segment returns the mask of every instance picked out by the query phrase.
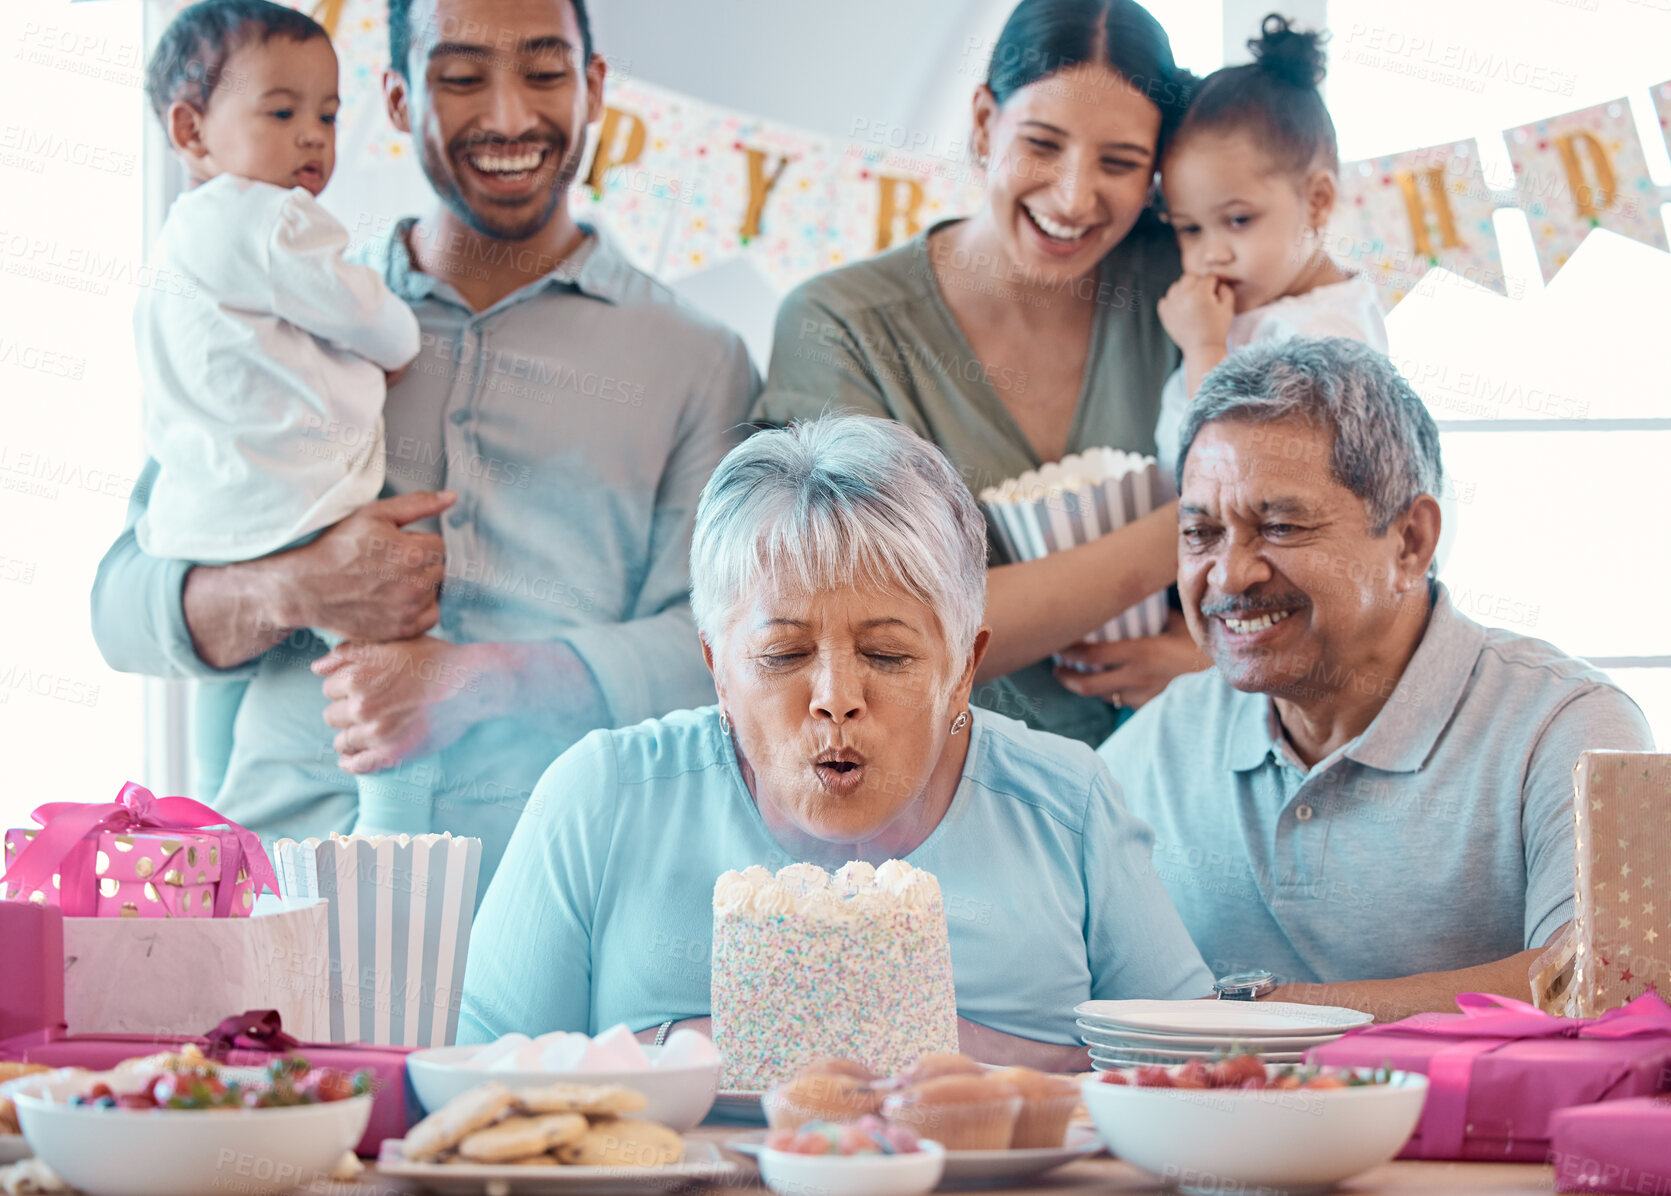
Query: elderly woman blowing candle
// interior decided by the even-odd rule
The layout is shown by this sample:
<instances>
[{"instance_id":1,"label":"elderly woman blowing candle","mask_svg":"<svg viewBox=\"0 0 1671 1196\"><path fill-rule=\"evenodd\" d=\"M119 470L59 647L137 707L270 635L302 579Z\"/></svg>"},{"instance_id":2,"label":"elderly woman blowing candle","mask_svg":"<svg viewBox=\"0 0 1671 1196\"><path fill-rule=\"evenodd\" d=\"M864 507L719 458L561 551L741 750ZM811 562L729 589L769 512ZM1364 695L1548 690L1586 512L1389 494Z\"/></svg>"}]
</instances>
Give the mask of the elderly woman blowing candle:
<instances>
[{"instance_id":1,"label":"elderly woman blowing candle","mask_svg":"<svg viewBox=\"0 0 1671 1196\"><path fill-rule=\"evenodd\" d=\"M1090 748L968 705L973 679L985 648L985 525L966 488L939 450L901 425L875 418L842 415L757 434L729 454L709 481L698 508L692 553L692 606L720 704L589 735L550 766L535 790L477 920L460 1019L461 1042L503 1035L688 1021L707 1029L713 883L726 870L897 858L935 874L945 895L962 1049L986 1060L1058 1068L1082 1063L1071 1010L1087 998L1206 996L1212 980L1151 867L1151 832L1127 813L1109 774Z\"/></svg>"}]
</instances>

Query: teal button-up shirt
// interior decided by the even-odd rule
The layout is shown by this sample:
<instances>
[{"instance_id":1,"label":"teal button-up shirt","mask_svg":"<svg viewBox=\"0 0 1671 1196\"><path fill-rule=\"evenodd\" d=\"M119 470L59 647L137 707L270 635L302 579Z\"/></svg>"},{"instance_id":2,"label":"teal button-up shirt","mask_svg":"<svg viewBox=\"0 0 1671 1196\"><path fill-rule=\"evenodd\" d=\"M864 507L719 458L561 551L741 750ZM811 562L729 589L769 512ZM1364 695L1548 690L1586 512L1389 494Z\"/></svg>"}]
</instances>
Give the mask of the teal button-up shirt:
<instances>
[{"instance_id":1,"label":"teal button-up shirt","mask_svg":"<svg viewBox=\"0 0 1671 1196\"><path fill-rule=\"evenodd\" d=\"M712 469L735 442L759 384L740 337L684 307L667 289L629 265L607 238L594 232L578 255L486 310L474 313L451 286L416 270L406 246L409 219L364 254L419 317L423 349L390 394L385 408L387 479L384 495L449 488L458 502L436 522L447 554L438 634L453 642L565 642L584 660L615 726L714 700L688 606L688 555L696 502ZM218 810L270 838L346 831L355 820L356 782L337 767L319 679L307 667L325 648L305 631L236 670L214 670L196 657L180 599L190 562L147 557L132 534L157 466L148 461L134 491L124 531L102 561L93 590L93 630L108 663L120 670L164 677L248 677L226 777L214 799ZM483 888L535 783L548 765L591 727L558 737L505 717L478 724L454 744L394 773L433 795L433 828L483 836ZM365 429L321 429L322 452L362 435Z\"/></svg>"}]
</instances>

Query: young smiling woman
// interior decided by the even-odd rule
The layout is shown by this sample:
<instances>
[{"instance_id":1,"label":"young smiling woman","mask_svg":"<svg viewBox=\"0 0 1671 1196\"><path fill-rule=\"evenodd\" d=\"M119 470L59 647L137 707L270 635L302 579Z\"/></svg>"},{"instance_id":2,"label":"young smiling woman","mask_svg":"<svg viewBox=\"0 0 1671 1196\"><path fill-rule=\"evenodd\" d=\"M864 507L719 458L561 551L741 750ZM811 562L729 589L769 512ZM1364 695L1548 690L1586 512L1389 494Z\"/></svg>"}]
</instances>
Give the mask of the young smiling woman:
<instances>
[{"instance_id":1,"label":"young smiling woman","mask_svg":"<svg viewBox=\"0 0 1671 1196\"><path fill-rule=\"evenodd\" d=\"M1159 153L1187 105L1191 77L1176 68L1164 29L1133 0L1021 0L994 48L988 76L972 96L972 151L988 182L985 203L969 218L938 223L899 248L811 280L787 297L779 314L772 363L755 417L776 424L843 409L900 420L940 446L973 492L1074 452L1104 446L1152 454L1161 386L1179 359L1154 306L1181 271L1175 241L1150 210ZM1006 564L994 540L988 583L989 650L979 670L974 701L1037 727L1097 744L1115 729L1119 705L1139 706L1179 673L1207 667L1179 617L1161 637L1074 648L1084 635L1175 578L1177 517L1170 507L1087 545L1037 561ZM1049 656L1059 652L1072 662L1103 666L1096 674L1052 667Z\"/></svg>"}]
</instances>

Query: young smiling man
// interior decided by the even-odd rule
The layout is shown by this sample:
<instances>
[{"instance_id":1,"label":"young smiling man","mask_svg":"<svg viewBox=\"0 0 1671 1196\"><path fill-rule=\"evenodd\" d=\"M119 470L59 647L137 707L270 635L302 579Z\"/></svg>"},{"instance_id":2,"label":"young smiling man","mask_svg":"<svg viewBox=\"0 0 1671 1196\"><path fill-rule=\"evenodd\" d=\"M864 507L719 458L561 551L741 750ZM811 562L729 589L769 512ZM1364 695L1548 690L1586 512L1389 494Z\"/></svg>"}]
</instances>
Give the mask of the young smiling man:
<instances>
[{"instance_id":1,"label":"young smiling man","mask_svg":"<svg viewBox=\"0 0 1671 1196\"><path fill-rule=\"evenodd\" d=\"M1155 828L1155 867L1215 974L1269 973L1244 987L1282 999L1355 1006L1386 1020L1424 1009L1447 1010L1463 990L1525 995L1530 962L1573 914L1572 766L1583 749L1652 750L1652 738L1639 708L1602 673L1539 640L1474 623L1459 612L1432 573L1442 476L1437 429L1419 399L1386 357L1355 341L1302 339L1240 350L1206 376L1184 427L1180 470L1179 587L1191 632L1216 667L1178 679L1101 747L1132 812Z\"/></svg>"},{"instance_id":2,"label":"young smiling man","mask_svg":"<svg viewBox=\"0 0 1671 1196\"><path fill-rule=\"evenodd\" d=\"M438 203L368 244L364 256L420 317L424 350L388 397L386 494L303 547L244 564L210 567L146 557L133 540L155 466L140 478L124 532L102 562L93 593L94 634L112 667L156 676L251 679L237 722L217 809L266 835L323 835L334 830L451 830L484 838L482 893L539 774L585 732L713 701L687 602L689 537L700 487L733 442L759 383L738 336L679 307L667 291L628 264L607 237L575 221L567 206L589 123L600 115L606 64L593 50L583 0L392 0L386 98L391 120L411 137ZM357 808L355 773L388 776L404 793L374 820ZM330 652L304 628L324 628L350 641ZM341 440L364 429L321 430Z\"/></svg>"}]
</instances>

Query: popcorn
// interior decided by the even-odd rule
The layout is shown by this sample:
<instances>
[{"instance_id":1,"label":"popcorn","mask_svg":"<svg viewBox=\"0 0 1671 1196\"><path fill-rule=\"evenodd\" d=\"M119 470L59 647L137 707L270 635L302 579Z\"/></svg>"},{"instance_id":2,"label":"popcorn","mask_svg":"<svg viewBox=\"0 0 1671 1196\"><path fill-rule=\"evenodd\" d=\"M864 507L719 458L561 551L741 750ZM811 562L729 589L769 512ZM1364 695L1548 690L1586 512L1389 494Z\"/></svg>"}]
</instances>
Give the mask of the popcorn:
<instances>
[{"instance_id":1,"label":"popcorn","mask_svg":"<svg viewBox=\"0 0 1671 1196\"><path fill-rule=\"evenodd\" d=\"M1086 543L1158 509L1176 496L1171 481L1162 474L1154 458L1108 448L1095 448L984 489L978 496L1009 562L1033 560ZM1092 643L1159 634L1164 629L1169 614L1163 590L1143 600L1085 638Z\"/></svg>"}]
</instances>

